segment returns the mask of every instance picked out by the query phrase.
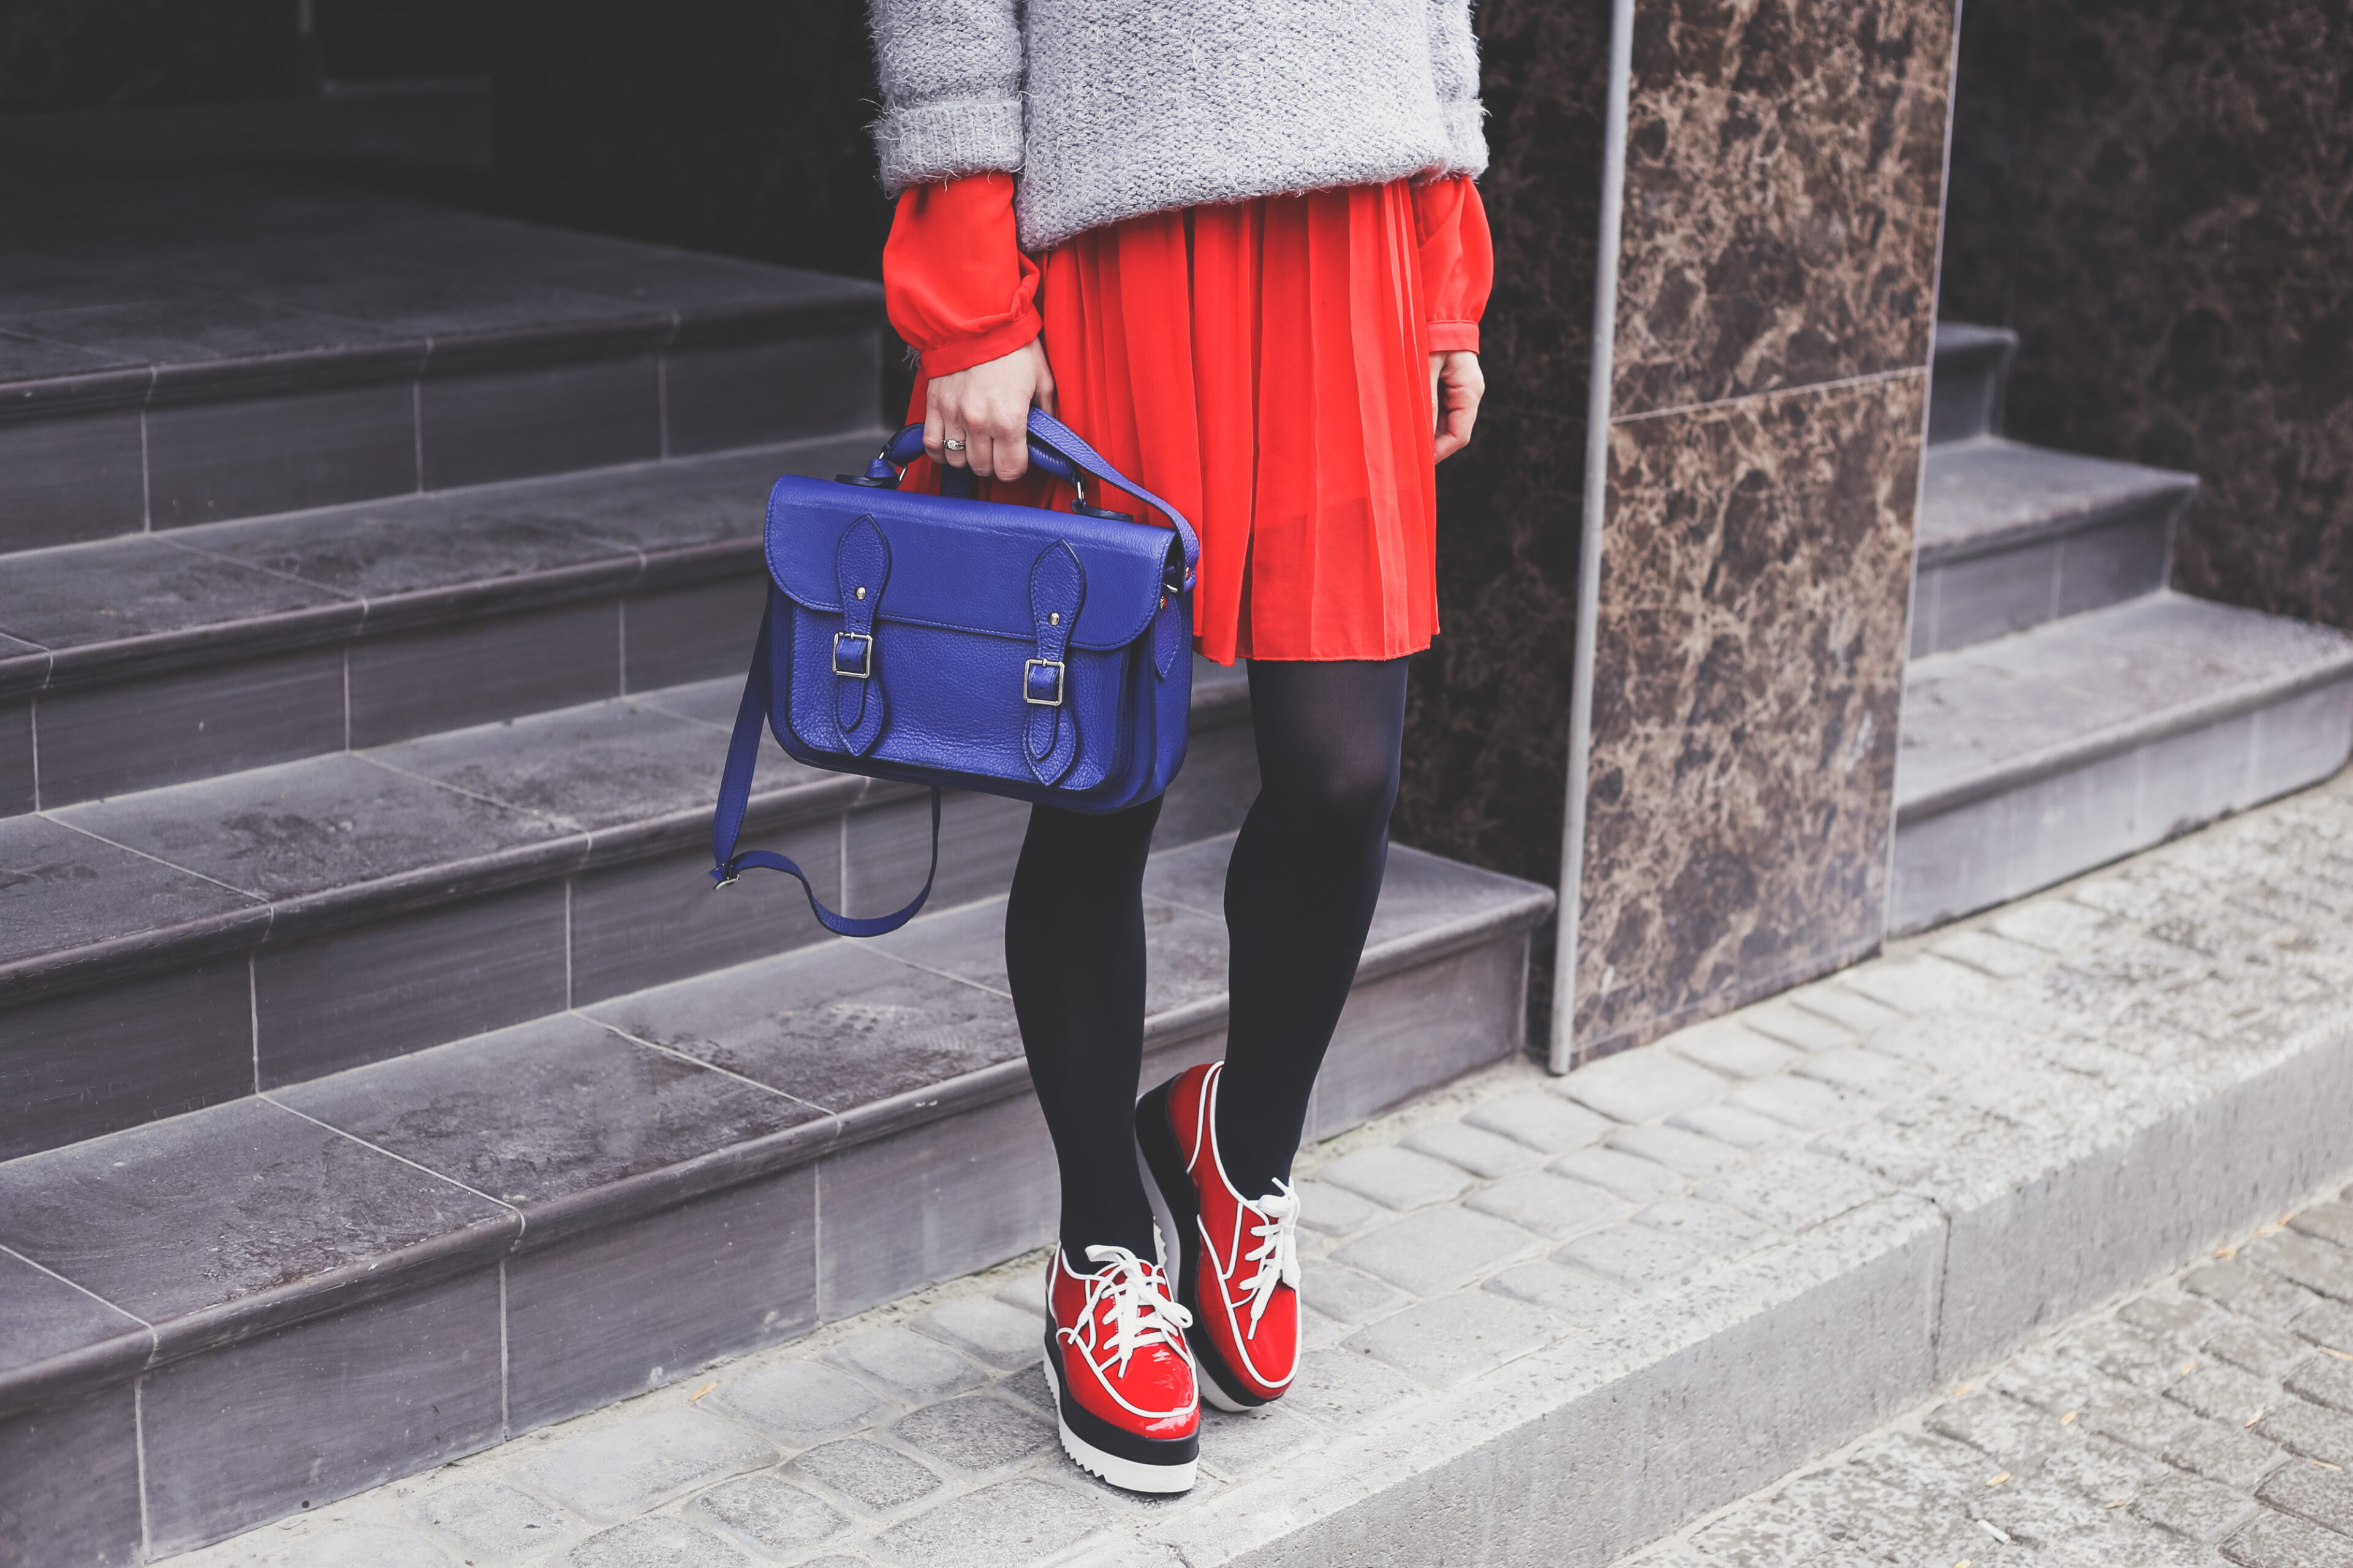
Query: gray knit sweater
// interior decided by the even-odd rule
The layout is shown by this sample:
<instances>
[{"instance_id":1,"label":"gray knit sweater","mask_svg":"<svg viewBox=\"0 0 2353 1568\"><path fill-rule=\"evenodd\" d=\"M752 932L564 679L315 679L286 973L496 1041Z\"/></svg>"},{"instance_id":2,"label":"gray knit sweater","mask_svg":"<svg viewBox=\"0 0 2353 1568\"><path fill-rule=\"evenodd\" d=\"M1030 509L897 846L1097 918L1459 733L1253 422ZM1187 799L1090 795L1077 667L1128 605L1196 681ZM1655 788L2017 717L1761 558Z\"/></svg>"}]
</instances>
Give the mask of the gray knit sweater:
<instances>
[{"instance_id":1,"label":"gray knit sweater","mask_svg":"<svg viewBox=\"0 0 2353 1568\"><path fill-rule=\"evenodd\" d=\"M1020 171L1017 207L1022 245L1038 251L1097 226L1155 211L1419 175L1482 172L1487 164L1468 0L870 0L886 111L875 129L885 190L985 171Z\"/></svg>"}]
</instances>

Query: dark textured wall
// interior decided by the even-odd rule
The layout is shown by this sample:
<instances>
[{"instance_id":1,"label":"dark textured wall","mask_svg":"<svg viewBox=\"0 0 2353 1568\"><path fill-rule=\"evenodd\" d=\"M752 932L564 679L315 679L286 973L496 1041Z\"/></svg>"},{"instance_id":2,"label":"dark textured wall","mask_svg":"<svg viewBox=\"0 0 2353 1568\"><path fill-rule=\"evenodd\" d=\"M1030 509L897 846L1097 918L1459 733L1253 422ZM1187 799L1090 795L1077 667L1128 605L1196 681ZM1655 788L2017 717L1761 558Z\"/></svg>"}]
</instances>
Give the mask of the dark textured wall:
<instances>
[{"instance_id":1,"label":"dark textured wall","mask_svg":"<svg viewBox=\"0 0 2353 1568\"><path fill-rule=\"evenodd\" d=\"M294 0L10 0L0 7L0 112L80 110L282 96L296 90L302 59L294 31Z\"/></svg>"},{"instance_id":2,"label":"dark textured wall","mask_svg":"<svg viewBox=\"0 0 2353 1568\"><path fill-rule=\"evenodd\" d=\"M2022 342L2010 381L2008 433L2025 440L2195 471L2205 483L2179 543L2175 584L2186 591L2299 617L2353 626L2353 8L2327 0L1969 0L1963 30L1942 310L1948 318L2015 327Z\"/></svg>"},{"instance_id":3,"label":"dark textured wall","mask_svg":"<svg viewBox=\"0 0 2353 1568\"><path fill-rule=\"evenodd\" d=\"M1954 0L1862 0L1831 8L1794 0L1637 0L1578 950L1576 1045L1585 1057L1620 1048L1855 960L1880 942L1950 77Z\"/></svg>"}]
</instances>

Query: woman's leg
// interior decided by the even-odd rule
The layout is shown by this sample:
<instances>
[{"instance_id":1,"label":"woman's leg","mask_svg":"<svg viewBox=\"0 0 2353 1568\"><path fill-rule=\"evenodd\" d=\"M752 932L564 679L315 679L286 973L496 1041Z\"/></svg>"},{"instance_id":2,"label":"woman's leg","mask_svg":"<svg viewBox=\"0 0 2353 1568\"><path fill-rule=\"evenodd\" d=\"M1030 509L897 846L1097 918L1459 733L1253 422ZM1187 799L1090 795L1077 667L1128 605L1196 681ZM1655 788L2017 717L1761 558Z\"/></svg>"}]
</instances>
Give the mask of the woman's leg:
<instances>
[{"instance_id":1,"label":"woman's leg","mask_svg":"<svg viewBox=\"0 0 2353 1568\"><path fill-rule=\"evenodd\" d=\"M1006 941L1008 975L1027 1057L1059 1163L1062 1197L1060 1237L1066 1254L1083 1268L1089 1246L1123 1246L1146 1260L1153 1257L1153 1216L1135 1161L1132 1115L1140 1073L1145 991L1145 938L1140 887L1161 802L1156 798L1124 811L1099 816L1034 805L1008 900Z\"/></svg>"},{"instance_id":2,"label":"woman's leg","mask_svg":"<svg viewBox=\"0 0 2353 1568\"><path fill-rule=\"evenodd\" d=\"M1388 821L1398 786L1408 662L1250 660L1248 671L1262 788L1238 837L1229 869L1225 904L1231 939L1231 1021L1214 1116L1219 1152L1230 1182L1247 1198L1271 1193L1275 1178L1287 1177L1301 1138L1311 1089L1355 975L1386 868Z\"/></svg>"}]
</instances>

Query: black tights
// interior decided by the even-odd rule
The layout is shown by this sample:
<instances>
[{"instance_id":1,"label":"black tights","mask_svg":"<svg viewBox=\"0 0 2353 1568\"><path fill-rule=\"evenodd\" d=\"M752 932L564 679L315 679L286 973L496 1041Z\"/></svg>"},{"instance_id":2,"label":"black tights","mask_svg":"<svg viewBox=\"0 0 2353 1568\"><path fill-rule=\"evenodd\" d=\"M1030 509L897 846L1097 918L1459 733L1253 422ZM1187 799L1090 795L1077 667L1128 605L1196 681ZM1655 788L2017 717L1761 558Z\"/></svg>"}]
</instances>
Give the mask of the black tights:
<instances>
[{"instance_id":1,"label":"black tights","mask_svg":"<svg viewBox=\"0 0 2353 1568\"><path fill-rule=\"evenodd\" d=\"M1232 1005L1216 1128L1228 1174L1246 1198L1261 1195L1288 1173L1303 1130L1310 1092L1356 968L1380 888L1398 779L1407 670L1404 661L1250 662L1248 669L1261 786L1235 843L1226 886ZM1104 816L1034 806L1008 906L1007 963L1028 1058L1059 1161L1062 1194L1061 1243L1075 1260L1092 1244L1118 1245L1151 1256L1151 1212L1134 1152L1131 1108L1139 1089L1145 991L1145 929L1141 886L1159 801Z\"/></svg>"}]
</instances>

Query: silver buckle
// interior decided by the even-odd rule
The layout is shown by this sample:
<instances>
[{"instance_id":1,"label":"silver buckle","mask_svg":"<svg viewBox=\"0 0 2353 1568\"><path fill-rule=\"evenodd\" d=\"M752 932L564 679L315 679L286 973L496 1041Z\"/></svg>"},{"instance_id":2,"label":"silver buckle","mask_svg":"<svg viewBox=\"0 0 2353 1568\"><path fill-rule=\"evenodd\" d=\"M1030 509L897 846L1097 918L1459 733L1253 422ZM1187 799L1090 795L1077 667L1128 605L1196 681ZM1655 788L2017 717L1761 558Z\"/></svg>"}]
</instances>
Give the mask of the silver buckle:
<instances>
[{"instance_id":1,"label":"silver buckle","mask_svg":"<svg viewBox=\"0 0 2353 1568\"><path fill-rule=\"evenodd\" d=\"M839 676L864 680L871 678L873 639L871 634L855 634L844 631L834 634L834 673ZM860 668L854 670L845 669L841 667L841 644L847 638L854 638L863 643Z\"/></svg>"},{"instance_id":2,"label":"silver buckle","mask_svg":"<svg viewBox=\"0 0 2353 1568\"><path fill-rule=\"evenodd\" d=\"M1060 660L1032 658L1025 662L1023 688L1025 701L1031 705L1059 707L1063 704L1064 695L1065 663ZM1055 682L1054 694L1050 700L1039 698L1030 694L1029 672L1039 668L1050 668L1054 673Z\"/></svg>"}]
</instances>

